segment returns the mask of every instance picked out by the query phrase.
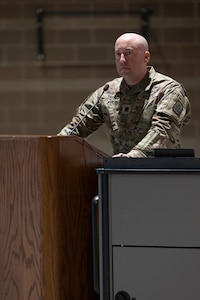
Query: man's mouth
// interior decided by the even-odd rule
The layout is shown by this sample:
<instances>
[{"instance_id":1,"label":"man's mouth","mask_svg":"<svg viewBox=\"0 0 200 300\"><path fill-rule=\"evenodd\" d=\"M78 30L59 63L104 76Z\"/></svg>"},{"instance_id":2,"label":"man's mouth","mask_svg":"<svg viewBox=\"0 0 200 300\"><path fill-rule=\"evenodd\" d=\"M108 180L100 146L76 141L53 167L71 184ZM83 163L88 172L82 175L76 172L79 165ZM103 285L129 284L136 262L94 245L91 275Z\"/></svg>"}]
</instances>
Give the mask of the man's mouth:
<instances>
[{"instance_id":1,"label":"man's mouth","mask_svg":"<svg viewBox=\"0 0 200 300\"><path fill-rule=\"evenodd\" d=\"M129 66L120 66L120 70L129 70Z\"/></svg>"}]
</instances>

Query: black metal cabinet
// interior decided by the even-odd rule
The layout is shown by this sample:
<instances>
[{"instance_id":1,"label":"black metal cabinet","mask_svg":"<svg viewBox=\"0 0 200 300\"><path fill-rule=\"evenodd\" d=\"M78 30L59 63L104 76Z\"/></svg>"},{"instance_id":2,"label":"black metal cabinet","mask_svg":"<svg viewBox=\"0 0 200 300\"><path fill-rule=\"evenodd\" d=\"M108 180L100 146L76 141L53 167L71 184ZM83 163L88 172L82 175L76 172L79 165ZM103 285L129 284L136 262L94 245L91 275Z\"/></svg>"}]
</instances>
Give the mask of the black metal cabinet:
<instances>
[{"instance_id":1,"label":"black metal cabinet","mask_svg":"<svg viewBox=\"0 0 200 300\"><path fill-rule=\"evenodd\" d=\"M161 159L127 159L117 160L113 159L105 162L105 167L97 170L99 181L99 270L99 280L100 300L177 300L200 299L200 176L200 161L196 158L173 158Z\"/></svg>"}]
</instances>

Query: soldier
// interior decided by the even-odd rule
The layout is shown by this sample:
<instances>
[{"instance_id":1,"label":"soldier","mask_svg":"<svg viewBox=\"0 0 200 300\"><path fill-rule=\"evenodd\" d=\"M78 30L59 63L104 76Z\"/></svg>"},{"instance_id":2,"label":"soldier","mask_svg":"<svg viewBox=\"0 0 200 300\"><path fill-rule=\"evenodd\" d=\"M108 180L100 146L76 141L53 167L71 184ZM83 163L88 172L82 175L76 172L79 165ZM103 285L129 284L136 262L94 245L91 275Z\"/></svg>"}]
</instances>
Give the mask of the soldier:
<instances>
[{"instance_id":1,"label":"soldier","mask_svg":"<svg viewBox=\"0 0 200 300\"><path fill-rule=\"evenodd\" d=\"M71 122L64 127L58 135L76 135L82 137L86 137L96 130L105 122L110 141L113 148L113 156L140 157L145 157L154 156L154 148L180 148L180 134L183 125L189 123L191 116L191 110L190 103L185 90L181 84L168 76L156 72L152 66L148 66L150 58L150 53L147 40L141 35L134 33L126 33L117 38L115 45L115 62L117 71L121 77L115 79L106 83L106 84L95 91L81 104Z\"/></svg>"}]
</instances>

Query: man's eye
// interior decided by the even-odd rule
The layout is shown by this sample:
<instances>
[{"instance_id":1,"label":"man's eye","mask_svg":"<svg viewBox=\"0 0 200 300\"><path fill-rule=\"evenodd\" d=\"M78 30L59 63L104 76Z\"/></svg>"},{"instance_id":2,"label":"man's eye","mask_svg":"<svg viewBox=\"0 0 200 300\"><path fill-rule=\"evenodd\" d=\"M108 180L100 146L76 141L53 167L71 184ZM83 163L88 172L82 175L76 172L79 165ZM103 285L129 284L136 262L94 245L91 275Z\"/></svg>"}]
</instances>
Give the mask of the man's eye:
<instances>
[{"instance_id":1,"label":"man's eye","mask_svg":"<svg viewBox=\"0 0 200 300\"><path fill-rule=\"evenodd\" d=\"M121 57L121 55L126 56L124 57L131 56L134 54L132 50L127 50L124 52L115 52L116 57Z\"/></svg>"},{"instance_id":2,"label":"man's eye","mask_svg":"<svg viewBox=\"0 0 200 300\"><path fill-rule=\"evenodd\" d=\"M126 55L130 56L133 55L133 51L129 50L127 52L126 50Z\"/></svg>"}]
</instances>

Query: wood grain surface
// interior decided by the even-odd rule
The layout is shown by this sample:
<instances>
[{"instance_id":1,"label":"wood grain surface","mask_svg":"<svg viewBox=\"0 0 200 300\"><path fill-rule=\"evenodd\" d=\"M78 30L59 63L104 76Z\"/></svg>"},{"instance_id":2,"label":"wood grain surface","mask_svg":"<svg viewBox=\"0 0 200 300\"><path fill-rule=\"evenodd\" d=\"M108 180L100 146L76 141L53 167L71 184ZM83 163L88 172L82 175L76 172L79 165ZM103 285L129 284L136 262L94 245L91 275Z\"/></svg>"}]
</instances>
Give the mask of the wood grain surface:
<instances>
[{"instance_id":1,"label":"wood grain surface","mask_svg":"<svg viewBox=\"0 0 200 300\"><path fill-rule=\"evenodd\" d=\"M91 201L97 193L97 177L95 169L102 166L104 154L93 147L83 140L73 137L17 136L0 136L0 264L0 300L95 300L99 297L93 292L92 269Z\"/></svg>"}]
</instances>

